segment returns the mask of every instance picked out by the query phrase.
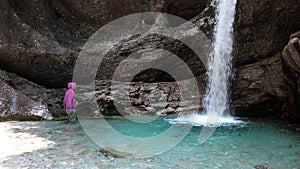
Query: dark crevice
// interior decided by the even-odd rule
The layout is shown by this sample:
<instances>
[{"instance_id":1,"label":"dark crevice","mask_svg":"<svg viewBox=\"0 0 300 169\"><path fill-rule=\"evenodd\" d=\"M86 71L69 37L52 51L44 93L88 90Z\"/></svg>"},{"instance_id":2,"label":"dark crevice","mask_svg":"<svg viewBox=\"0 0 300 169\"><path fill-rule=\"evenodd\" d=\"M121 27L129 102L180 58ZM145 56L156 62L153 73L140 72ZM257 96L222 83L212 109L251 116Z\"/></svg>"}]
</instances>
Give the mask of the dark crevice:
<instances>
[{"instance_id":1,"label":"dark crevice","mask_svg":"<svg viewBox=\"0 0 300 169\"><path fill-rule=\"evenodd\" d=\"M161 70L155 69L151 68L153 69L148 69L143 71L139 73L134 77L132 81L135 82L137 82L141 81L147 83L165 82L174 82L175 80L171 75L166 72L165 72Z\"/></svg>"}]
</instances>

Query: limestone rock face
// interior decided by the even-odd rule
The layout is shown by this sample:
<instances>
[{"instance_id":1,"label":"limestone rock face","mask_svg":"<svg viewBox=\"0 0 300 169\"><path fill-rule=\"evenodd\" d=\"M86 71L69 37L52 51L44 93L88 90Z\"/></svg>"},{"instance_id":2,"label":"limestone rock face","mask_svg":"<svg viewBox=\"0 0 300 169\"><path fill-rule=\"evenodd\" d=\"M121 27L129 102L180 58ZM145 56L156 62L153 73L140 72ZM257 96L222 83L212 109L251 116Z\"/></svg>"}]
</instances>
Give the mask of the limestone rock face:
<instances>
[{"instance_id":1,"label":"limestone rock face","mask_svg":"<svg viewBox=\"0 0 300 169\"><path fill-rule=\"evenodd\" d=\"M97 1L91 0L65 0L61 1L35 0L22 1L12 0L4 0L0 5L0 68L17 74L30 80L48 87L64 87L66 82L71 80L73 68L76 59L81 48L85 42L97 29L111 21L123 16L139 12L157 12L161 11L173 14L189 19L201 12L206 4L206 0L200 1L176 1L170 0L166 1L158 0L153 0L149 1L141 0L118 1L104 0Z\"/></svg>"},{"instance_id":2,"label":"limestone rock face","mask_svg":"<svg viewBox=\"0 0 300 169\"><path fill-rule=\"evenodd\" d=\"M288 94L285 101L284 106L283 114L284 118L288 118L288 119L300 122L300 116L299 112L300 108L300 87L299 89L300 83L300 31L299 31L294 34L290 36L290 40L287 45L284 49L282 53L282 60L284 76L286 82L288 87Z\"/></svg>"},{"instance_id":3,"label":"limestone rock face","mask_svg":"<svg viewBox=\"0 0 300 169\"><path fill-rule=\"evenodd\" d=\"M11 120L20 120L22 119L27 120L42 119L46 119L50 120L54 117L59 117L66 114L63 110L62 101L64 94L64 89L47 89L44 87L27 80L12 73L8 73L0 69L0 108L1 112L0 116L0 120L10 119Z\"/></svg>"},{"instance_id":4,"label":"limestone rock face","mask_svg":"<svg viewBox=\"0 0 300 169\"><path fill-rule=\"evenodd\" d=\"M101 86L97 85L96 95L98 107L99 107L103 115L146 115L151 115L149 116L157 115L161 116L165 115L178 114L186 114L198 112L202 109L201 104L199 103L203 96L204 95L198 95L194 93L190 93L190 97L183 99L182 96L182 92L176 82L141 83L139 82L124 84L126 83L114 84L112 85L106 82L98 81L97 84L107 84ZM187 81L181 81L181 83L190 83L188 79Z\"/></svg>"},{"instance_id":5,"label":"limestone rock face","mask_svg":"<svg viewBox=\"0 0 300 169\"><path fill-rule=\"evenodd\" d=\"M249 64L254 63L265 58L275 56L277 52L281 52L286 44L289 40L289 36L300 29L300 5L298 0L262 0L258 1L246 0L239 0L237 6L236 22L235 25L236 30L235 34L236 42L236 50L234 59L237 66Z\"/></svg>"},{"instance_id":6,"label":"limestone rock face","mask_svg":"<svg viewBox=\"0 0 300 169\"><path fill-rule=\"evenodd\" d=\"M48 113L48 109L41 103L35 101L25 95L22 94L16 91L11 87L7 84L1 80L0 81L0 109L1 113L0 116L0 121L8 119L9 120L23 120L21 119L27 120L23 117L30 116L26 119L33 119L39 120L43 118L46 119L50 120L54 117Z\"/></svg>"},{"instance_id":7,"label":"limestone rock face","mask_svg":"<svg viewBox=\"0 0 300 169\"><path fill-rule=\"evenodd\" d=\"M254 63L241 66L236 69L235 78L233 86L234 88L232 101L233 105L234 111L233 113L239 116L258 117L275 116L280 117L282 113L281 111L286 94L287 89L283 77L281 59L280 60L281 53L278 53L273 56L263 59Z\"/></svg>"},{"instance_id":8,"label":"limestone rock face","mask_svg":"<svg viewBox=\"0 0 300 169\"><path fill-rule=\"evenodd\" d=\"M233 58L236 76L234 82L233 100L232 101L238 115L249 116L276 116L280 117L282 113L282 107L286 97L287 89L282 72L281 53L284 47L289 40L290 35L300 29L300 5L298 0L276 0L278 1L267 0L253 1L249 0L239 0L237 6L237 10L234 35L236 39L235 44L234 58Z\"/></svg>"}]
</instances>

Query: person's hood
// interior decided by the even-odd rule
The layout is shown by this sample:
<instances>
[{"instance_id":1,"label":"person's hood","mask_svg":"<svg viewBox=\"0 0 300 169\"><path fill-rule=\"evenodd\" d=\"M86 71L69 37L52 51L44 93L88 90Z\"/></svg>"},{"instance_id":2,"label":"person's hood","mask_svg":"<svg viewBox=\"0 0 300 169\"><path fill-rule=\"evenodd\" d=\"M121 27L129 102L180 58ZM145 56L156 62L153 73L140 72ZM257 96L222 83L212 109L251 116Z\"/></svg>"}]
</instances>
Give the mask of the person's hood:
<instances>
[{"instance_id":1,"label":"person's hood","mask_svg":"<svg viewBox=\"0 0 300 169\"><path fill-rule=\"evenodd\" d=\"M68 88L71 89L75 89L76 87L76 83L74 82L69 82L68 84Z\"/></svg>"}]
</instances>

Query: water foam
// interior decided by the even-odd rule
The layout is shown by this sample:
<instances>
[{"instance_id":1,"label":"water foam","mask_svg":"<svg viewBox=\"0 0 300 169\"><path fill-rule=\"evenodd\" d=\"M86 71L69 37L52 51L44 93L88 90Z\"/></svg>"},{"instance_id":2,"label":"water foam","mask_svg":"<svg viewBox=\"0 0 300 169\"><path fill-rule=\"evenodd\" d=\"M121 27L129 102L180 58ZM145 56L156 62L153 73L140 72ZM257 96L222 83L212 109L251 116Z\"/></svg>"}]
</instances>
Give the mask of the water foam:
<instances>
[{"instance_id":1,"label":"water foam","mask_svg":"<svg viewBox=\"0 0 300 169\"><path fill-rule=\"evenodd\" d=\"M229 116L222 116L224 117L215 116L215 117L207 115L192 114L190 115L180 116L174 119L165 119L171 124L191 124L194 126L216 127L223 126L227 126L243 124L244 122L236 118Z\"/></svg>"}]
</instances>

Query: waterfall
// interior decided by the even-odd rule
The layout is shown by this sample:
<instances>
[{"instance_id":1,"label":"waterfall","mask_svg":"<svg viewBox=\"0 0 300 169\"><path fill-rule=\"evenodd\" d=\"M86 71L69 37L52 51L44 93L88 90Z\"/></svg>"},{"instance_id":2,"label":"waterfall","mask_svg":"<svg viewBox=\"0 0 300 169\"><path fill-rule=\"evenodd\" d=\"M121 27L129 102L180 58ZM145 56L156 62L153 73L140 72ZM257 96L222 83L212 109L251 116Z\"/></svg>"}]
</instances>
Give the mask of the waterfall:
<instances>
[{"instance_id":1,"label":"waterfall","mask_svg":"<svg viewBox=\"0 0 300 169\"><path fill-rule=\"evenodd\" d=\"M208 63L208 84L207 89L206 96L204 100L205 110L204 110L207 115L213 117L221 117L224 115L230 115L229 106L229 91L230 81L232 74L232 64L233 38L233 26L235 14L236 0L220 0L218 4L217 11L217 24L215 28L214 39L213 53L212 53Z\"/></svg>"},{"instance_id":2,"label":"waterfall","mask_svg":"<svg viewBox=\"0 0 300 169\"><path fill-rule=\"evenodd\" d=\"M217 24L214 31L214 39L213 50L208 61L208 69L207 73L208 77L208 82L207 86L206 95L203 101L204 109L204 115L194 114L187 116L180 116L175 119L167 120L172 124L179 124L177 123L186 124L191 124L197 126L205 126L202 130L200 134L199 141L201 143L205 142L213 133L218 125L227 125L243 123L243 122L232 117L230 115L229 105L230 101L230 95L229 91L230 86L230 82L232 75L232 59L233 43L234 39L233 34L233 26L235 14L235 11L237 0L219 0L217 8L217 19L216 17Z\"/></svg>"},{"instance_id":3,"label":"waterfall","mask_svg":"<svg viewBox=\"0 0 300 169\"><path fill-rule=\"evenodd\" d=\"M14 96L12 99L12 103L10 107L10 110L12 113L16 113L17 109L17 96Z\"/></svg>"}]
</instances>

